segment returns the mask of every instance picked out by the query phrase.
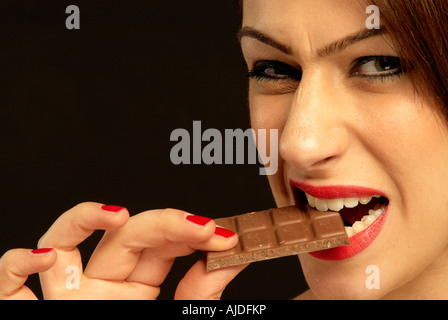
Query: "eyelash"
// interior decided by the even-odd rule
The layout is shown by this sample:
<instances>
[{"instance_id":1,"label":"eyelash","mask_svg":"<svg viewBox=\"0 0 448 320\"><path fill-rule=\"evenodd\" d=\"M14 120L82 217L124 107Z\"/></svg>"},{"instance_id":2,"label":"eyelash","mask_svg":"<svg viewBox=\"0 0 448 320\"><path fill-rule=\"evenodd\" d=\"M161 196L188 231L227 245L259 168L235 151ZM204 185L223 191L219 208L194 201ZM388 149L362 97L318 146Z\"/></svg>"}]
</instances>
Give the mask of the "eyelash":
<instances>
[{"instance_id":1,"label":"eyelash","mask_svg":"<svg viewBox=\"0 0 448 320\"><path fill-rule=\"evenodd\" d=\"M390 80L394 80L401 77L406 71L403 67L400 58L388 56L367 56L356 59L352 64L350 71L351 77L357 77L370 82L380 82L384 83ZM254 79L258 81L271 81L276 82L284 80L289 80L300 81L302 72L282 62L267 60L256 62L254 67L249 71L247 75L250 79ZM395 64L400 66L396 71L373 75L355 73L363 66L369 62L382 60L381 59L389 62L393 61ZM276 69L280 68L289 72L287 74L279 75L266 74L267 68L272 68Z\"/></svg>"},{"instance_id":2,"label":"eyelash","mask_svg":"<svg viewBox=\"0 0 448 320\"><path fill-rule=\"evenodd\" d=\"M252 79L255 79L259 81L271 81L275 82L283 80L293 80L300 81L301 77L301 72L298 70L282 62L276 61L265 60L263 61L256 62L254 67L248 72L247 76ZM285 71L289 71L284 75L270 75L266 73L267 68L271 68L278 69L279 67Z\"/></svg>"},{"instance_id":3,"label":"eyelash","mask_svg":"<svg viewBox=\"0 0 448 320\"><path fill-rule=\"evenodd\" d=\"M368 56L362 57L357 59L352 65L350 72L351 75L357 77L364 79L370 82L382 81L382 83L399 78L406 72L405 68L403 66L401 59L397 57L387 56ZM369 62L376 61L380 60L386 60L390 62L392 61L398 67L395 67L396 71L391 72L387 72L380 74L374 75L360 74L356 74L355 71L364 65Z\"/></svg>"}]
</instances>

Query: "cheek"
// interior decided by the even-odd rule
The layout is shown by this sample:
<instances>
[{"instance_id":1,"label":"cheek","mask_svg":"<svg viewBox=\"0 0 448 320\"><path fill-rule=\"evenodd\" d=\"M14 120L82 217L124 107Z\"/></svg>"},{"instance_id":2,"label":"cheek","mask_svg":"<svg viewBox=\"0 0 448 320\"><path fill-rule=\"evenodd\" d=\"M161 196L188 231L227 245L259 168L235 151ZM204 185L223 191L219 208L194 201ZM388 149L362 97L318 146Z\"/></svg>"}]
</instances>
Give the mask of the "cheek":
<instances>
[{"instance_id":1,"label":"cheek","mask_svg":"<svg viewBox=\"0 0 448 320\"><path fill-rule=\"evenodd\" d=\"M258 129L274 129L278 130L278 138L280 138L285 124L288 117L288 111L293 99L293 94L280 96L276 95L254 95L249 89L249 102L250 110L251 126L257 135ZM284 176L284 161L279 156L278 161L278 169L275 174L267 176L276 203L278 207L291 205L291 198L288 194L289 191L286 187L283 176ZM270 145L268 145L266 149L271 150Z\"/></svg>"},{"instance_id":2,"label":"cheek","mask_svg":"<svg viewBox=\"0 0 448 320\"><path fill-rule=\"evenodd\" d=\"M394 229L401 229L401 233L396 235L392 242L406 246L412 245L417 250L431 252L439 250L448 237L446 231L448 224L446 189L448 191L448 133L447 126L443 118L436 112L436 108L415 98L410 88L406 95L388 95L371 101L365 104L366 108L362 124L365 129L359 136L365 149L359 158L363 157L369 161L369 167L379 175L391 197L391 205L395 214L390 214L390 226ZM433 243L432 250L425 247L429 240ZM421 230L431 230L435 231L428 234Z\"/></svg>"},{"instance_id":3,"label":"cheek","mask_svg":"<svg viewBox=\"0 0 448 320\"><path fill-rule=\"evenodd\" d=\"M370 124L364 123L369 133L364 135L363 142L368 148L371 157L379 168L378 173L387 175L385 186L391 189L391 210L388 224L382 233L389 248L388 252L382 252L378 260L399 261L413 261L412 264L384 264L391 270L386 273L392 275L390 283L401 281L404 283L438 257L448 244L447 230L448 226L448 199L446 195L448 188L448 133L447 126L442 117L431 106L414 100L410 93L410 99L397 98L376 101L377 111L374 116L370 116ZM384 280L385 287L388 282Z\"/></svg>"},{"instance_id":4,"label":"cheek","mask_svg":"<svg viewBox=\"0 0 448 320\"><path fill-rule=\"evenodd\" d=\"M377 162L392 179L404 202L415 199L415 195L420 194L424 191L423 185L427 185L429 193L435 192L431 186L438 188L443 184L446 190L448 178L448 138L447 125L434 108L414 99L412 94L410 99L404 99L399 97L386 101L377 101L375 106L382 106L383 110L376 111L375 116L364 116L369 121L364 124L370 129L363 136L363 141Z\"/></svg>"},{"instance_id":5,"label":"cheek","mask_svg":"<svg viewBox=\"0 0 448 320\"><path fill-rule=\"evenodd\" d=\"M446 213L447 203L446 190L448 190L448 138L447 127L443 120L429 106L418 106L413 118L408 123L404 122L397 129L393 138L397 142L389 151L395 154L394 164L396 181L402 196L401 201L403 213L403 221L416 226L415 229L422 229L418 226L424 225L435 230L441 228L439 235L446 235L445 230L448 226L448 217Z\"/></svg>"},{"instance_id":6,"label":"cheek","mask_svg":"<svg viewBox=\"0 0 448 320\"><path fill-rule=\"evenodd\" d=\"M249 101L251 124L254 129L278 129L280 132L285 124L288 117L288 112L294 98L293 94L283 95L269 95L255 94L251 84L249 91Z\"/></svg>"}]
</instances>

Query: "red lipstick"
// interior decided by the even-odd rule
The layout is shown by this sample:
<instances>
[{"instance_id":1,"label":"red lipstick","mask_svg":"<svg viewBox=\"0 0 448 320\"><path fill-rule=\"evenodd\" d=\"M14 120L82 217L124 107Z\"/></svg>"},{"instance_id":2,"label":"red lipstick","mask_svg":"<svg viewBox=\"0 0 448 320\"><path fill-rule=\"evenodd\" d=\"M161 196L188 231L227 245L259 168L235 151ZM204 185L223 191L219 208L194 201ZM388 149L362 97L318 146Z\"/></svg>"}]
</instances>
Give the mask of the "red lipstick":
<instances>
[{"instance_id":1,"label":"red lipstick","mask_svg":"<svg viewBox=\"0 0 448 320\"><path fill-rule=\"evenodd\" d=\"M359 233L356 234L349 238L350 242L350 245L343 246L319 251L309 252L310 255L319 259L331 261L343 260L354 256L366 249L376 238L382 229L386 220L388 211L388 206L383 213L368 227Z\"/></svg>"},{"instance_id":2,"label":"red lipstick","mask_svg":"<svg viewBox=\"0 0 448 320\"><path fill-rule=\"evenodd\" d=\"M324 260L343 260L355 256L364 250L374 241L381 231L386 221L389 209L389 204L387 199L387 206L383 213L370 225L362 231L350 237L350 245L343 246L309 253L312 256ZM303 201L304 197L300 195L300 190L314 197L322 199L353 198L369 197L375 195L379 195L387 198L382 191L375 189L365 187L349 185L350 186L339 185L319 186L315 186L301 182L290 180L290 185L295 198L296 205L304 205Z\"/></svg>"},{"instance_id":3,"label":"red lipstick","mask_svg":"<svg viewBox=\"0 0 448 320\"><path fill-rule=\"evenodd\" d=\"M350 186L337 185L319 186L315 186L296 181L290 180L290 185L292 189L297 188L310 195L317 198L324 199L347 198L355 198L366 197L374 195L379 195L384 196L383 192L379 190L374 189L365 187L348 185Z\"/></svg>"}]
</instances>

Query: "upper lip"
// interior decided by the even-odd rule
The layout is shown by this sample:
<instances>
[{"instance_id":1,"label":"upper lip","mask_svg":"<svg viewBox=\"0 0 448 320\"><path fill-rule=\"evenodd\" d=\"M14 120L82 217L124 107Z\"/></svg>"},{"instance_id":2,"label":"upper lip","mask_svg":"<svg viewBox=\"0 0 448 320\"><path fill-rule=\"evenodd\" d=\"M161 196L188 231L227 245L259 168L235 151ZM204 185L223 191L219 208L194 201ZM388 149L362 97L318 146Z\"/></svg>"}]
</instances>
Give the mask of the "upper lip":
<instances>
[{"instance_id":1,"label":"upper lip","mask_svg":"<svg viewBox=\"0 0 448 320\"><path fill-rule=\"evenodd\" d=\"M298 200L296 195L293 190L296 188L314 197L322 199L352 198L356 198L367 197L374 195L385 196L383 192L379 190L367 187L352 185L327 185L319 186L308 184L303 182L295 181L291 179L290 182L291 189L296 197L296 203Z\"/></svg>"}]
</instances>

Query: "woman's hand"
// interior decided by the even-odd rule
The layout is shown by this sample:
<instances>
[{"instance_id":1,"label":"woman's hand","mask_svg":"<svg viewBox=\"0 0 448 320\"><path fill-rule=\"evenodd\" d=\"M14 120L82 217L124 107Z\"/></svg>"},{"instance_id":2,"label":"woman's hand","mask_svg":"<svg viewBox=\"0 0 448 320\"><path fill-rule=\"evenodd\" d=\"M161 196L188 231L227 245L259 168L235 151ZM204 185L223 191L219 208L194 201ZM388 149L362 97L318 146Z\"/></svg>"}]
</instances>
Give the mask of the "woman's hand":
<instances>
[{"instance_id":1,"label":"woman's hand","mask_svg":"<svg viewBox=\"0 0 448 320\"><path fill-rule=\"evenodd\" d=\"M54 248L41 256L26 251L21 253L15 252L14 259L8 258L10 251L0 261L7 260L0 267L0 279L12 279L11 273L19 275L20 280L16 279L6 290L0 289L0 295L18 299L20 293L24 299L33 297L31 292L22 286L28 274L39 271L43 293L46 299L155 299L159 293L159 287L170 270L175 258L190 254L196 250L225 250L237 245L237 235L217 227L213 220L172 209L146 211L129 218L129 213L124 207L106 206L96 203L83 203L71 209L58 218L39 242L38 248ZM175 297L179 299L218 299L227 285L245 266L230 267L206 273L205 261L200 260L189 270L178 286ZM77 245L98 229L107 230L83 272L81 258ZM45 261L23 270L17 271L19 265L23 264L21 260L28 253L26 261L40 258ZM77 277L71 272L78 272Z\"/></svg>"},{"instance_id":2,"label":"woman's hand","mask_svg":"<svg viewBox=\"0 0 448 320\"><path fill-rule=\"evenodd\" d=\"M4 300L8 299L15 300L33 300L37 299L33 292L29 288L24 285L29 275L49 269L56 261L56 254L55 250L48 250L13 249L6 252L0 259L0 300Z\"/></svg>"}]
</instances>

